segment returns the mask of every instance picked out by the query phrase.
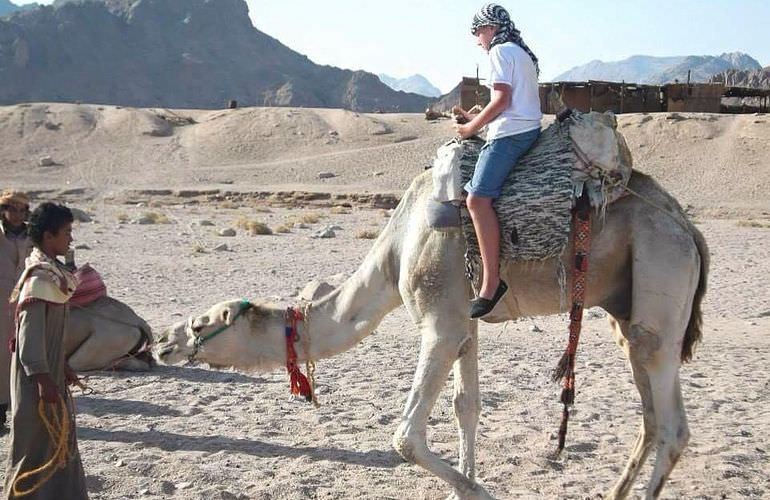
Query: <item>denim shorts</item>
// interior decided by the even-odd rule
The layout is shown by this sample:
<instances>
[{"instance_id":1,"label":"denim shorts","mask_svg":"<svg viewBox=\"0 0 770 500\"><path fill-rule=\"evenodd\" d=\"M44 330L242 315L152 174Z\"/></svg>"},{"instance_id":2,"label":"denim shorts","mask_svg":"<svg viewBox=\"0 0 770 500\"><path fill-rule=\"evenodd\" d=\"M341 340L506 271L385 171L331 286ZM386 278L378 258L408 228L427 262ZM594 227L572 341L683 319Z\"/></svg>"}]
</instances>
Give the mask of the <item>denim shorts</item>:
<instances>
[{"instance_id":1,"label":"denim shorts","mask_svg":"<svg viewBox=\"0 0 770 500\"><path fill-rule=\"evenodd\" d=\"M487 142L481 149L472 178L464 187L465 191L476 196L492 198L496 198L500 196L504 182L520 157L530 149L540 134L540 128L525 132L504 137Z\"/></svg>"}]
</instances>

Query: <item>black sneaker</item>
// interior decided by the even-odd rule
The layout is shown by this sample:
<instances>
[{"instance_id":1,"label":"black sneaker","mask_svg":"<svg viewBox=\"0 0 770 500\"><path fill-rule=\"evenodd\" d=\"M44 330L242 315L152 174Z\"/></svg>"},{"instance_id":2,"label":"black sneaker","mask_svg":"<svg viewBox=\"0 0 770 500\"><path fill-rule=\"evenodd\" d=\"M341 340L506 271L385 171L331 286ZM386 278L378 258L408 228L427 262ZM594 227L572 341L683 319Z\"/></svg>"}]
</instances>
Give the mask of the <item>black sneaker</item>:
<instances>
[{"instance_id":1,"label":"black sneaker","mask_svg":"<svg viewBox=\"0 0 770 500\"><path fill-rule=\"evenodd\" d=\"M499 301L504 296L508 289L507 284L501 279L492 299L487 299L482 297L478 297L471 301L470 316L473 319L479 318L484 316L491 312Z\"/></svg>"}]
</instances>

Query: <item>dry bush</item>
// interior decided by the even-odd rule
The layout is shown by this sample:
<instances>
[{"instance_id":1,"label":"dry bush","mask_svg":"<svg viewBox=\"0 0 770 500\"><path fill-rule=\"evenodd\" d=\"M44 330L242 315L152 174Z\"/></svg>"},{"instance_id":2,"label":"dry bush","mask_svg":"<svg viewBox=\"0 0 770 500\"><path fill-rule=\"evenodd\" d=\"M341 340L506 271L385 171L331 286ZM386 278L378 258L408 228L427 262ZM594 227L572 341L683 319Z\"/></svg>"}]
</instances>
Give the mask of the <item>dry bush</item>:
<instances>
[{"instance_id":1,"label":"dry bush","mask_svg":"<svg viewBox=\"0 0 770 500\"><path fill-rule=\"evenodd\" d=\"M253 235L268 235L273 234L273 231L264 223L260 221L243 217L238 218L234 224L239 228L249 232Z\"/></svg>"},{"instance_id":2,"label":"dry bush","mask_svg":"<svg viewBox=\"0 0 770 500\"><path fill-rule=\"evenodd\" d=\"M379 235L379 231L375 230L367 229L362 229L364 230L360 230L355 233L355 237L359 239L375 239Z\"/></svg>"},{"instance_id":3,"label":"dry bush","mask_svg":"<svg viewBox=\"0 0 770 500\"><path fill-rule=\"evenodd\" d=\"M313 224L319 222L324 216L323 214L313 213L306 213L308 214L295 215L288 218L286 222L287 224L292 225L295 223L300 223Z\"/></svg>"},{"instance_id":4,"label":"dry bush","mask_svg":"<svg viewBox=\"0 0 770 500\"><path fill-rule=\"evenodd\" d=\"M165 214L161 214L156 212L149 211L142 214L142 216L147 218L151 220L153 224L170 224L171 222L169 218Z\"/></svg>"},{"instance_id":5,"label":"dry bush","mask_svg":"<svg viewBox=\"0 0 770 500\"><path fill-rule=\"evenodd\" d=\"M334 206L328 211L332 214L350 214L351 210L349 208L341 206Z\"/></svg>"},{"instance_id":6,"label":"dry bush","mask_svg":"<svg viewBox=\"0 0 770 500\"><path fill-rule=\"evenodd\" d=\"M770 228L770 222L766 222L753 220L742 220L738 221L737 225L741 227L764 228Z\"/></svg>"},{"instance_id":7,"label":"dry bush","mask_svg":"<svg viewBox=\"0 0 770 500\"><path fill-rule=\"evenodd\" d=\"M199 243L195 243L192 248L192 252L198 254L207 253L205 247Z\"/></svg>"},{"instance_id":8,"label":"dry bush","mask_svg":"<svg viewBox=\"0 0 770 500\"><path fill-rule=\"evenodd\" d=\"M258 213L273 213L271 209L267 207L263 207L257 206L258 207L254 207L253 210Z\"/></svg>"},{"instance_id":9,"label":"dry bush","mask_svg":"<svg viewBox=\"0 0 770 500\"><path fill-rule=\"evenodd\" d=\"M290 227L284 223L273 228L273 232L276 233L290 233Z\"/></svg>"},{"instance_id":10,"label":"dry bush","mask_svg":"<svg viewBox=\"0 0 770 500\"><path fill-rule=\"evenodd\" d=\"M219 208L228 209L235 209L239 208L239 205L233 201L229 200L224 200L219 204Z\"/></svg>"},{"instance_id":11,"label":"dry bush","mask_svg":"<svg viewBox=\"0 0 770 500\"><path fill-rule=\"evenodd\" d=\"M130 221L130 219L129 215L123 212L117 214L116 218L118 222L122 223L126 223Z\"/></svg>"}]
</instances>

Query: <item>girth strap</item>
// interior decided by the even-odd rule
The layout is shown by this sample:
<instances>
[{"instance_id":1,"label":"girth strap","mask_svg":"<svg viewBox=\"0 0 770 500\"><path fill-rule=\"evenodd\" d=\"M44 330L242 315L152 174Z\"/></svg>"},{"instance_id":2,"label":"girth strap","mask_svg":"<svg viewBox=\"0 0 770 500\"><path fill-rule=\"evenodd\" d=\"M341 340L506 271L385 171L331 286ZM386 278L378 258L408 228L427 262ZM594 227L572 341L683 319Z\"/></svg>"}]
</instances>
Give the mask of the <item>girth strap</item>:
<instances>
[{"instance_id":1,"label":"girth strap","mask_svg":"<svg viewBox=\"0 0 770 500\"><path fill-rule=\"evenodd\" d=\"M588 264L591 242L591 231L592 223L590 202L585 194L578 200L573 212L572 224L573 228L573 250L571 263L572 269L572 305L570 311L569 340L567 348L559 363L553 375L553 380L557 381L563 377L563 389L561 395L563 406L562 418L558 434L559 439L558 444L557 455L564 449L569 415L569 407L574 403L575 391L575 360L582 324Z\"/></svg>"}]
</instances>

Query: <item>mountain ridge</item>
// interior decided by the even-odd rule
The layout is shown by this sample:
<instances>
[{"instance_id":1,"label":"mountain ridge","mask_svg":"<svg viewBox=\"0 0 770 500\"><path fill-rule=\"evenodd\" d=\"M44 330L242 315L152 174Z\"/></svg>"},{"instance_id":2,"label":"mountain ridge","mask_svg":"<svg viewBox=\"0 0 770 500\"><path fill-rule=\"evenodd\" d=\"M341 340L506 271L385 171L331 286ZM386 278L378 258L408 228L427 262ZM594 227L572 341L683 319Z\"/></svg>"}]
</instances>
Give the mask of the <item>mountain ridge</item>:
<instances>
[{"instance_id":1,"label":"mountain ridge","mask_svg":"<svg viewBox=\"0 0 770 500\"><path fill-rule=\"evenodd\" d=\"M0 20L0 70L5 78L0 90L0 105L28 101L71 102L75 101L143 107L222 108L228 100L237 100L240 105L319 107L348 109L356 111L421 112L432 99L390 89L374 74L319 65L254 27L248 15L248 7L244 0L57 0L54 4Z\"/></svg>"},{"instance_id":2,"label":"mountain ridge","mask_svg":"<svg viewBox=\"0 0 770 500\"><path fill-rule=\"evenodd\" d=\"M380 80L394 90L402 91L419 94L428 97L437 98L441 96L442 92L436 87L425 77L419 74L415 74L405 78L396 78L383 73L377 74Z\"/></svg>"},{"instance_id":3,"label":"mountain ridge","mask_svg":"<svg viewBox=\"0 0 770 500\"><path fill-rule=\"evenodd\" d=\"M599 80L646 84L660 84L671 83L676 80L683 82L687 80L689 72L691 82L706 82L714 74L732 69L745 70L752 70L761 69L761 65L749 55L740 52L722 53L718 56L673 56L661 57L641 55L635 55L619 61L604 62L599 60L594 60L583 65L574 67L569 70L554 77L552 81L576 81Z\"/></svg>"}]
</instances>

